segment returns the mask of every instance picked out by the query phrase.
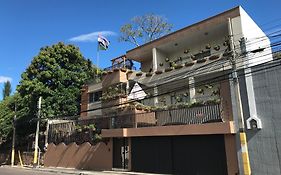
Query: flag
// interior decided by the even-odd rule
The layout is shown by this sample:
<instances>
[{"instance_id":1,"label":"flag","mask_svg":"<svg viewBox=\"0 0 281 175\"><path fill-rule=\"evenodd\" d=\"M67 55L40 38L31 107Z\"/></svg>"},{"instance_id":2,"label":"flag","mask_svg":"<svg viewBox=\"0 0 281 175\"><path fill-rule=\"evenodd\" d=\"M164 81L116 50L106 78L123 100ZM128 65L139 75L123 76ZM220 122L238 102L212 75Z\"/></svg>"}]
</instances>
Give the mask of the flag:
<instances>
[{"instance_id":1,"label":"flag","mask_svg":"<svg viewBox=\"0 0 281 175\"><path fill-rule=\"evenodd\" d=\"M100 35L98 37L98 49L101 50L107 50L110 43L106 38Z\"/></svg>"}]
</instances>

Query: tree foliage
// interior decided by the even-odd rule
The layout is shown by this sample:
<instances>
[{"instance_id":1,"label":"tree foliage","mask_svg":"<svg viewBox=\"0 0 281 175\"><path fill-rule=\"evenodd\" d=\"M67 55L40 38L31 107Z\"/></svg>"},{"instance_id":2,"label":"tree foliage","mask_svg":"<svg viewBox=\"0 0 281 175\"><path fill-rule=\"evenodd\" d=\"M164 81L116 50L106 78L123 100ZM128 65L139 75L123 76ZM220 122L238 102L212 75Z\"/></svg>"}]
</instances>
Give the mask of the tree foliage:
<instances>
[{"instance_id":1,"label":"tree foliage","mask_svg":"<svg viewBox=\"0 0 281 175\"><path fill-rule=\"evenodd\" d=\"M13 124L12 126L13 121L13 117L15 113L14 112L15 96L9 96L4 99L4 100L0 102L0 144L4 141L5 141L10 138L8 138L12 130Z\"/></svg>"},{"instance_id":2,"label":"tree foliage","mask_svg":"<svg viewBox=\"0 0 281 175\"><path fill-rule=\"evenodd\" d=\"M82 85L88 80L95 77L97 69L92 64L90 60L87 60L83 57L78 48L72 45L66 45L61 42L50 47L45 47L41 49L38 55L34 57L31 63L24 73L21 74L22 78L17 88L17 90L23 100L20 108L21 116L29 118L35 117L37 112L37 103L39 96L42 96L42 116L48 118L62 116L71 116L77 114L80 108L80 90Z\"/></svg>"},{"instance_id":3,"label":"tree foliage","mask_svg":"<svg viewBox=\"0 0 281 175\"><path fill-rule=\"evenodd\" d=\"M12 89L11 90L11 85L10 81L8 81L4 83L3 96L3 101L6 97L10 96Z\"/></svg>"},{"instance_id":4,"label":"tree foliage","mask_svg":"<svg viewBox=\"0 0 281 175\"><path fill-rule=\"evenodd\" d=\"M131 22L124 25L120 28L121 35L119 39L119 41L129 42L135 45L135 46L139 46L141 42L142 43L146 43L156 39L167 34L171 32L172 26L172 24L169 24L165 18L161 16L153 14L145 14L147 15L139 16L135 17L131 19Z\"/></svg>"}]
</instances>

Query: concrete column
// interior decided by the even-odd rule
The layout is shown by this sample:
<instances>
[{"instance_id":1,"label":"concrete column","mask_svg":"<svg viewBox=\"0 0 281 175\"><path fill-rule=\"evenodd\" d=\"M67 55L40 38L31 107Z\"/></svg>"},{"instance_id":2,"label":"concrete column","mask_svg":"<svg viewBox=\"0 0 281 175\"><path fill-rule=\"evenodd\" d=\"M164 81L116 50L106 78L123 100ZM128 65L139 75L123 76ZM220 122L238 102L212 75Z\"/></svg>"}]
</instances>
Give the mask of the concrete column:
<instances>
[{"instance_id":1,"label":"concrete column","mask_svg":"<svg viewBox=\"0 0 281 175\"><path fill-rule=\"evenodd\" d=\"M158 88L156 87L154 87L153 91L153 95L156 97L153 98L154 102L154 106L158 106Z\"/></svg>"},{"instance_id":2,"label":"concrete column","mask_svg":"<svg viewBox=\"0 0 281 175\"><path fill-rule=\"evenodd\" d=\"M157 55L157 50L158 49L154 48L152 50L153 61L152 59L152 71L155 72L158 68L158 63L157 58L158 60ZM158 106L158 96L157 98L158 92L158 88L156 87L155 86L153 90L153 94L155 97L153 99L155 107L157 104Z\"/></svg>"},{"instance_id":3,"label":"concrete column","mask_svg":"<svg viewBox=\"0 0 281 175\"><path fill-rule=\"evenodd\" d=\"M194 85L195 82L194 77L190 77L188 80L189 82L189 93L190 101L191 103L196 102L195 95L196 94L195 87L195 83Z\"/></svg>"},{"instance_id":4,"label":"concrete column","mask_svg":"<svg viewBox=\"0 0 281 175\"><path fill-rule=\"evenodd\" d=\"M251 72L251 68L246 68L245 71L245 78L247 93L248 102L249 106L249 110L250 116L247 117L247 118L251 116L257 116L256 103L254 90L253 85L252 75Z\"/></svg>"},{"instance_id":5,"label":"concrete column","mask_svg":"<svg viewBox=\"0 0 281 175\"><path fill-rule=\"evenodd\" d=\"M235 135L224 135L225 146L226 158L227 166L227 170L229 175L233 175L238 174L239 170L238 166L238 162L237 158L236 149Z\"/></svg>"},{"instance_id":6,"label":"concrete column","mask_svg":"<svg viewBox=\"0 0 281 175\"><path fill-rule=\"evenodd\" d=\"M152 59L152 70L153 72L157 70L158 66L157 55L157 50L158 49L154 48L152 50L153 61Z\"/></svg>"}]
</instances>

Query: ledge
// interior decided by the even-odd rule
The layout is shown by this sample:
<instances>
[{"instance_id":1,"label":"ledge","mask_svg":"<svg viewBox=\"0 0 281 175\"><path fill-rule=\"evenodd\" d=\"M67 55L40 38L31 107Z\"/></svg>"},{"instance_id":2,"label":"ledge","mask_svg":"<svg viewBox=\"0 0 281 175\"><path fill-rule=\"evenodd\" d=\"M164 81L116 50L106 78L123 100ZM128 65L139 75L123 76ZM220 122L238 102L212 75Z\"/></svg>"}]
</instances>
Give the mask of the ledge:
<instances>
[{"instance_id":1,"label":"ledge","mask_svg":"<svg viewBox=\"0 0 281 175\"><path fill-rule=\"evenodd\" d=\"M152 136L166 136L187 135L198 135L219 134L234 134L236 133L233 121L229 121L227 122L215 123L201 124L185 125L163 126L152 127L134 128L111 129L102 129L101 136L105 138L112 137L131 137Z\"/></svg>"}]
</instances>

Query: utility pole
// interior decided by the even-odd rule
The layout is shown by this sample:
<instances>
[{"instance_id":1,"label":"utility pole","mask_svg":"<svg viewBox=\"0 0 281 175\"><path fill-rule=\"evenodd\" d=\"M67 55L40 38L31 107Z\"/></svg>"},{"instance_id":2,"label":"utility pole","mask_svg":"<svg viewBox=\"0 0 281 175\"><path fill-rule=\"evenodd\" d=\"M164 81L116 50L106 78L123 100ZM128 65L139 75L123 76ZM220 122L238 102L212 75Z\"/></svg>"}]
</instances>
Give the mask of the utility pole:
<instances>
[{"instance_id":1,"label":"utility pole","mask_svg":"<svg viewBox=\"0 0 281 175\"><path fill-rule=\"evenodd\" d=\"M35 145L34 158L33 165L36 166L38 159L38 148L39 132L40 120L41 106L41 102L42 98L40 95L38 102L38 106L37 121L37 125L35 139Z\"/></svg>"},{"instance_id":2,"label":"utility pole","mask_svg":"<svg viewBox=\"0 0 281 175\"><path fill-rule=\"evenodd\" d=\"M15 106L15 112L13 120L13 130L12 145L11 160L11 166L14 166L15 150L15 144L16 130L16 110L17 112L16 107L16 103Z\"/></svg>"},{"instance_id":3,"label":"utility pole","mask_svg":"<svg viewBox=\"0 0 281 175\"><path fill-rule=\"evenodd\" d=\"M230 50L232 54L230 59L232 66L232 75L234 90L236 102L237 113L239 130L239 135L241 147L242 154L242 158L244 175L251 175L251 171L249 157L247 144L247 140L245 130L244 120L242 104L241 99L240 89L238 75L237 76L236 58L235 45L233 37L233 32L231 20L232 19L228 18L228 26L230 43Z\"/></svg>"}]
</instances>

